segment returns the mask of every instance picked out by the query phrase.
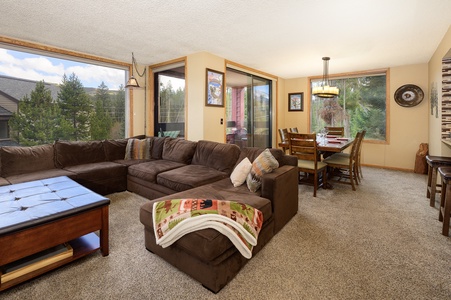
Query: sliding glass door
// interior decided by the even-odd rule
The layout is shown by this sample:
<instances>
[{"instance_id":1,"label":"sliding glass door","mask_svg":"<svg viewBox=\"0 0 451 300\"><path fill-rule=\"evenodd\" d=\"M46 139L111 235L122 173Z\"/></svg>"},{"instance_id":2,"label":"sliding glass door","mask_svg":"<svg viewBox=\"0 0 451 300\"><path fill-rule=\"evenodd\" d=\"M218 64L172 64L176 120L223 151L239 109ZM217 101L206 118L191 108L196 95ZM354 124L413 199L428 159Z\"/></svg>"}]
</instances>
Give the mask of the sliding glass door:
<instances>
[{"instance_id":1,"label":"sliding glass door","mask_svg":"<svg viewBox=\"0 0 451 300\"><path fill-rule=\"evenodd\" d=\"M271 80L266 79L250 74L228 68L226 72L226 95L227 99L226 104L226 111L227 127L226 129L227 143L231 143L236 144L241 147L257 147L266 148L271 146Z\"/></svg>"},{"instance_id":2,"label":"sliding glass door","mask_svg":"<svg viewBox=\"0 0 451 300\"><path fill-rule=\"evenodd\" d=\"M183 138L185 135L184 131L185 123L185 71L184 66L180 66L160 71L154 73L155 83L155 92L156 98L154 110L154 136L166 136Z\"/></svg>"}]
</instances>

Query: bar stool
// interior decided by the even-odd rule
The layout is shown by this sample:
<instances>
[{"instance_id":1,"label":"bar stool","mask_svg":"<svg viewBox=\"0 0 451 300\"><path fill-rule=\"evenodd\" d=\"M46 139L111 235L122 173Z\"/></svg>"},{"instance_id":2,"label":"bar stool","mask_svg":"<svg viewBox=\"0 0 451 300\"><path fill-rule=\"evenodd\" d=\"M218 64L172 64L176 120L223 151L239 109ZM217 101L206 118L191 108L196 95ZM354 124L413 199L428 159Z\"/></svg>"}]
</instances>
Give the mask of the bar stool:
<instances>
[{"instance_id":1,"label":"bar stool","mask_svg":"<svg viewBox=\"0 0 451 300\"><path fill-rule=\"evenodd\" d=\"M451 157L436 156L426 155L426 159L428 166L428 177L427 194L427 198L430 198L430 206L435 208L435 197L436 193L440 193L441 189L437 191L437 187L441 187L441 184L437 184L437 171L438 167L445 166L451 166Z\"/></svg>"},{"instance_id":2,"label":"bar stool","mask_svg":"<svg viewBox=\"0 0 451 300\"><path fill-rule=\"evenodd\" d=\"M440 205L439 210L439 221L443 222L442 233L443 235L448 236L449 234L450 217L451 209L451 167L447 166L445 167L439 167L438 170L441 176L442 180L442 188Z\"/></svg>"}]
</instances>

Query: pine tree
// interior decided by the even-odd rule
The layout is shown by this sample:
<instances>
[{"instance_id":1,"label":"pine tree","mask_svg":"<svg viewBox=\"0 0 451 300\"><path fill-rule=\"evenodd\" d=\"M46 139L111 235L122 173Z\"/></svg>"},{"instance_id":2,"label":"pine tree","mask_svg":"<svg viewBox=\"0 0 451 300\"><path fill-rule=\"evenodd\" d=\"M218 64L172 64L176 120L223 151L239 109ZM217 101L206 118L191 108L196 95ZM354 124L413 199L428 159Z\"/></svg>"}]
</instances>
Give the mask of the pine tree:
<instances>
[{"instance_id":1,"label":"pine tree","mask_svg":"<svg viewBox=\"0 0 451 300\"><path fill-rule=\"evenodd\" d=\"M81 82L73 72L68 78L64 74L58 95L59 105L63 116L72 126L72 131L69 136L71 140L90 140L90 117L92 113L92 104L87 93L85 91Z\"/></svg>"},{"instance_id":2,"label":"pine tree","mask_svg":"<svg viewBox=\"0 0 451 300\"><path fill-rule=\"evenodd\" d=\"M27 95L20 100L17 113L14 113L9 122L9 125L13 134L12 135L20 145L27 146L52 143L67 128L67 124L60 117L60 110L57 104L53 101L50 90L46 88L44 82L41 81L36 84L35 90L31 92L30 97Z\"/></svg>"},{"instance_id":3,"label":"pine tree","mask_svg":"<svg viewBox=\"0 0 451 300\"><path fill-rule=\"evenodd\" d=\"M112 104L110 98L108 87L102 82L100 86L97 88L96 93L94 100L95 104L95 111L91 119L91 138L95 140L106 139L110 138L110 131L112 127L112 118L110 112L112 109Z\"/></svg>"}]
</instances>

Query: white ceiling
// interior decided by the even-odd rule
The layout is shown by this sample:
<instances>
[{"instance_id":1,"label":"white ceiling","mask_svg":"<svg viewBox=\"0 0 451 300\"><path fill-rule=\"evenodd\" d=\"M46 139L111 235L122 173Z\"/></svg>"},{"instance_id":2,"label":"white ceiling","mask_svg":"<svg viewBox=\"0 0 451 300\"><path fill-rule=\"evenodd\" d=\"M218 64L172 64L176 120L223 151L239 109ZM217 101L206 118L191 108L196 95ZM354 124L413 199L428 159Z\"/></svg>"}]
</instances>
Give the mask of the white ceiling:
<instances>
[{"instance_id":1,"label":"white ceiling","mask_svg":"<svg viewBox=\"0 0 451 300\"><path fill-rule=\"evenodd\" d=\"M85 53L130 63L132 50L139 65L151 65L198 52L205 51L238 63L284 78L293 78L322 74L322 56L330 56L330 74L375 69L428 62L451 23L451 0L239 0L137 0L133 1L111 0L71 0L2 0L0 6L0 35Z\"/></svg>"}]
</instances>

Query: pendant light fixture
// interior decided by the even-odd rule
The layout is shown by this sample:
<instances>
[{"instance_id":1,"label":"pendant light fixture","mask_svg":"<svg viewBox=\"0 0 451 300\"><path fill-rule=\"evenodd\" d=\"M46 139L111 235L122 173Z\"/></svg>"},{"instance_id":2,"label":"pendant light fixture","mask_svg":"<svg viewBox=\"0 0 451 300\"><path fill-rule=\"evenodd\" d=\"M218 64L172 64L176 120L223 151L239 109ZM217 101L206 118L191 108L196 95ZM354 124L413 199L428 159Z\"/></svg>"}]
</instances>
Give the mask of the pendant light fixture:
<instances>
[{"instance_id":1,"label":"pendant light fixture","mask_svg":"<svg viewBox=\"0 0 451 300\"><path fill-rule=\"evenodd\" d=\"M133 69L136 69L136 71L139 77L143 77L146 73L146 68L144 68L144 71L140 74L137 68L136 60L135 60L133 52L132 53L132 74L127 83L125 87L128 88L138 88L140 87L138 82L136 78L134 77L134 73Z\"/></svg>"},{"instance_id":2,"label":"pendant light fixture","mask_svg":"<svg viewBox=\"0 0 451 300\"><path fill-rule=\"evenodd\" d=\"M328 69L330 57L324 57L322 58L323 62L323 76L321 86L313 88L312 93L315 96L322 98L332 98L338 96L340 90L336 87L331 87L329 83L329 71Z\"/></svg>"}]
</instances>

